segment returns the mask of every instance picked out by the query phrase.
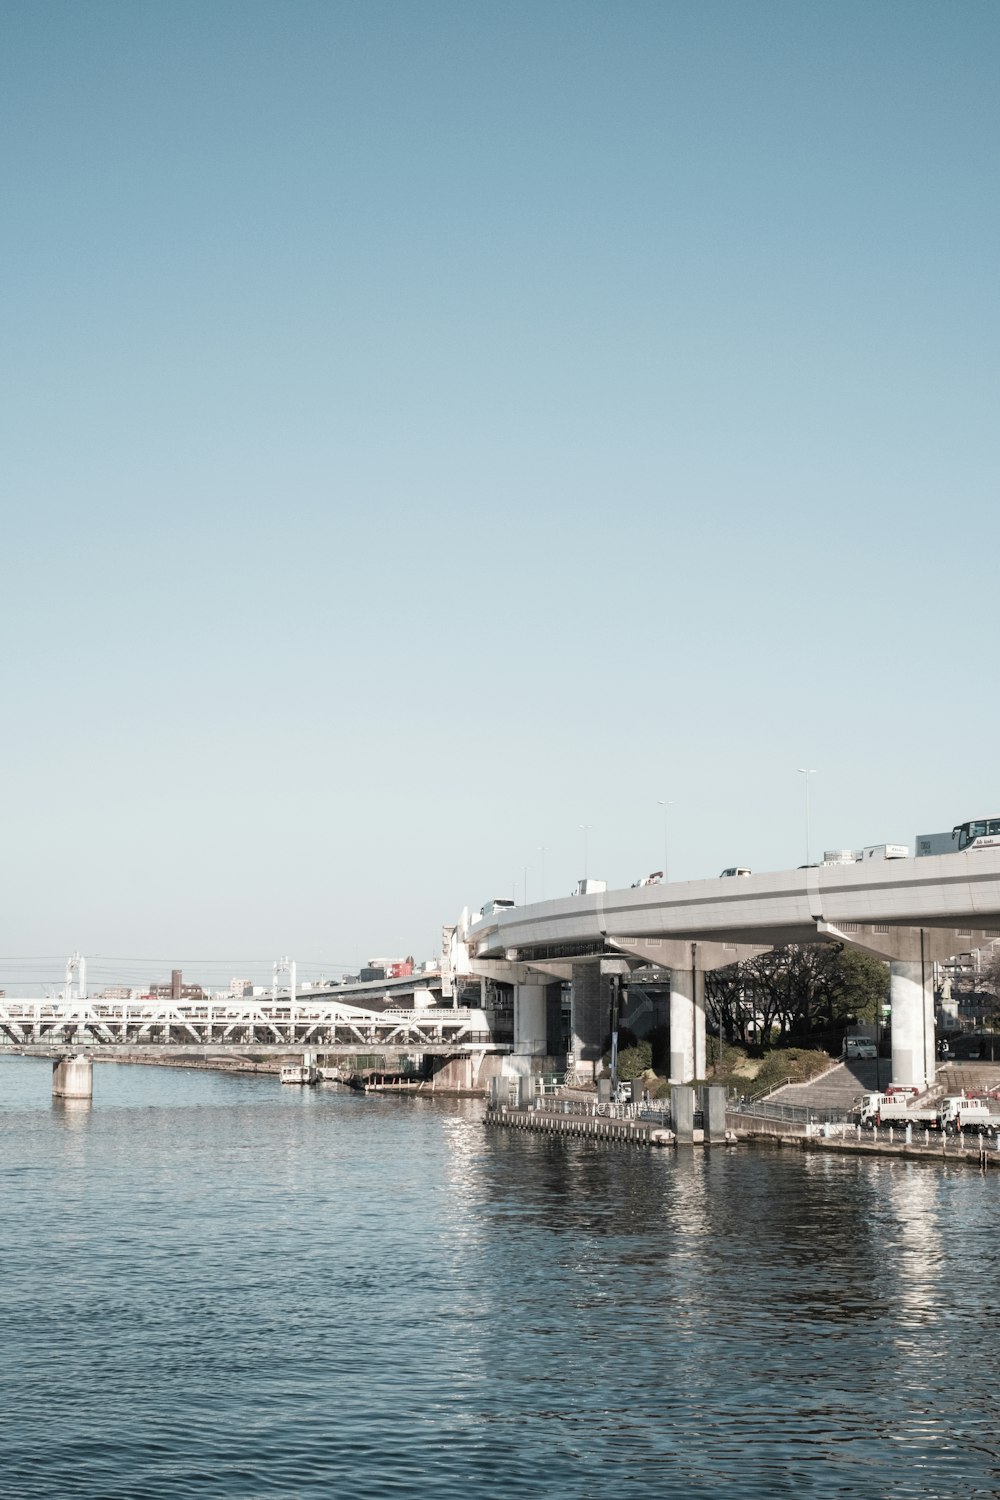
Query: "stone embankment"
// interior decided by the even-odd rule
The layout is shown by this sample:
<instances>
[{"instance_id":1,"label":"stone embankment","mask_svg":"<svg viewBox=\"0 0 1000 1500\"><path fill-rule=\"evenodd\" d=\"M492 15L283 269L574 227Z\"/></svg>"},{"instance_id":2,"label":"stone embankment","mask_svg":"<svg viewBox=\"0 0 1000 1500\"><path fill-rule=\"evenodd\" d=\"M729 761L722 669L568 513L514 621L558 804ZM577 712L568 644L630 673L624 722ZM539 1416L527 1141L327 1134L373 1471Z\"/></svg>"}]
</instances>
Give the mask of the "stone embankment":
<instances>
[{"instance_id":1,"label":"stone embankment","mask_svg":"<svg viewBox=\"0 0 1000 1500\"><path fill-rule=\"evenodd\" d=\"M270 1056L256 1060L241 1056L213 1055L209 1057L161 1054L150 1051L141 1051L117 1053L112 1056L102 1056L98 1049L93 1054L94 1062L109 1062L122 1063L246 1074L278 1074L284 1064L301 1061L301 1052L285 1056Z\"/></svg>"}]
</instances>

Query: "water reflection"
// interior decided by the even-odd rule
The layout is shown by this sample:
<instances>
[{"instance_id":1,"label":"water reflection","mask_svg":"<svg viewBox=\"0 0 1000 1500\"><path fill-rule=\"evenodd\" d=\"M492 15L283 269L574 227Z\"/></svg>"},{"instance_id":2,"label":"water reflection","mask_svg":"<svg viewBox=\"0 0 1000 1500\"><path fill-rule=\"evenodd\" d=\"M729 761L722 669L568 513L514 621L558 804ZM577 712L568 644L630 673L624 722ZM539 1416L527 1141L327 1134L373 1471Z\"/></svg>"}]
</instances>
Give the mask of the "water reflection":
<instances>
[{"instance_id":1,"label":"water reflection","mask_svg":"<svg viewBox=\"0 0 1000 1500\"><path fill-rule=\"evenodd\" d=\"M995 1227L999 1183L973 1174L896 1171L896 1164L754 1150L653 1152L483 1128L480 1106L465 1101L368 1099L323 1089L304 1099L275 1081L161 1073L144 1081L119 1068L92 1112L42 1108L4 1113L0 1401L20 1419L5 1431L5 1474L27 1500L70 1491L76 1500L101 1500L110 1493L251 1500L273 1495L489 1500L524 1490L574 1500L632 1500L652 1495L918 1497L990 1494L998 1479L990 1388L963 1378L970 1363L990 1370L998 1320L991 1293L999 1267ZM60 1421L49 1421L57 1370Z\"/></svg>"},{"instance_id":2,"label":"water reflection","mask_svg":"<svg viewBox=\"0 0 1000 1500\"><path fill-rule=\"evenodd\" d=\"M67 1098L59 1096L52 1096L52 1109L55 1114L64 1116L68 1124L77 1123L88 1116L92 1108L93 1099L75 1098Z\"/></svg>"},{"instance_id":3,"label":"water reflection","mask_svg":"<svg viewBox=\"0 0 1000 1500\"><path fill-rule=\"evenodd\" d=\"M939 1198L941 1182L936 1170L921 1164L903 1163L884 1175L883 1187L887 1206L893 1217L893 1229L886 1238L884 1253L897 1259L892 1279L900 1325L896 1343L904 1353L923 1353L918 1334L932 1320L940 1300L945 1261L940 1220Z\"/></svg>"}]
</instances>

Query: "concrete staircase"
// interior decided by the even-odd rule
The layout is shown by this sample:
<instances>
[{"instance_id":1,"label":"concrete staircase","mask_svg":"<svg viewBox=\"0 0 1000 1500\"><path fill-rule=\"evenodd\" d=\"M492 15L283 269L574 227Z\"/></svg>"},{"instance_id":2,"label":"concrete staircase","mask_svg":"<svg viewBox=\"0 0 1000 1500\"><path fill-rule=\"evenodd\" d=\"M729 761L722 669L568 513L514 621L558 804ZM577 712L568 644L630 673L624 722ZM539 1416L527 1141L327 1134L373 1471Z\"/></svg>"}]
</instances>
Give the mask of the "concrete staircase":
<instances>
[{"instance_id":1,"label":"concrete staircase","mask_svg":"<svg viewBox=\"0 0 1000 1500\"><path fill-rule=\"evenodd\" d=\"M937 1081L939 1086L943 1085L943 1092L947 1094L958 1094L963 1091L968 1094L986 1093L1000 1088L1000 1063L958 1061L938 1065Z\"/></svg>"},{"instance_id":2,"label":"concrete staircase","mask_svg":"<svg viewBox=\"0 0 1000 1500\"><path fill-rule=\"evenodd\" d=\"M891 1078L891 1064L887 1058L878 1061L853 1059L849 1062L835 1065L819 1078L807 1083L786 1085L769 1096L769 1100L821 1110L849 1112L854 1101L864 1092L874 1091L880 1083L883 1089Z\"/></svg>"},{"instance_id":3,"label":"concrete staircase","mask_svg":"<svg viewBox=\"0 0 1000 1500\"><path fill-rule=\"evenodd\" d=\"M854 1060L838 1065L820 1078L808 1083L787 1085L768 1096L771 1101L804 1106L818 1110L850 1110L852 1103L861 1093L875 1090L877 1086L875 1061ZM953 1062L938 1065L936 1083L925 1097L931 1100L958 1093L977 1094L1000 1089L1000 1061L995 1063L971 1062ZM887 1059L879 1059L878 1080L884 1090L891 1078L891 1062Z\"/></svg>"}]
</instances>

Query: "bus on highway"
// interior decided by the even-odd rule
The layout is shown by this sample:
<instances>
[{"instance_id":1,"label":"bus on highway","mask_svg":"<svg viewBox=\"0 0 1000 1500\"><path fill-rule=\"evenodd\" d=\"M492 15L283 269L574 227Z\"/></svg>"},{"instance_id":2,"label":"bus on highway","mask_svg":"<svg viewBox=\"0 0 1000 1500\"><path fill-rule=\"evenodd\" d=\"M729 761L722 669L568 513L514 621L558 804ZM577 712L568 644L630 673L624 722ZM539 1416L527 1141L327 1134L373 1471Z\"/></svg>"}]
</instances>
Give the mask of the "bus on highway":
<instances>
[{"instance_id":1,"label":"bus on highway","mask_svg":"<svg viewBox=\"0 0 1000 1500\"><path fill-rule=\"evenodd\" d=\"M968 849L976 849L992 847L1000 847L1000 818L971 820L955 827L951 834L958 852Z\"/></svg>"}]
</instances>

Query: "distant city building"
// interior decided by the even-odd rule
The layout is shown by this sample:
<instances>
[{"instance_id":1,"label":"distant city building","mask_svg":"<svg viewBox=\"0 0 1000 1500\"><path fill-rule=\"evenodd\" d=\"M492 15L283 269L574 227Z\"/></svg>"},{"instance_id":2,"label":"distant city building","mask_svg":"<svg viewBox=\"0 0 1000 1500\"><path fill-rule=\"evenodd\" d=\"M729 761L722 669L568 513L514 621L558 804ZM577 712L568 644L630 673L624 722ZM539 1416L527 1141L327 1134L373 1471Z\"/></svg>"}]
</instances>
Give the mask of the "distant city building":
<instances>
[{"instance_id":1,"label":"distant city building","mask_svg":"<svg viewBox=\"0 0 1000 1500\"><path fill-rule=\"evenodd\" d=\"M241 998L252 997L254 988L252 979L234 978L230 979L229 988L229 994L234 997Z\"/></svg>"},{"instance_id":2,"label":"distant city building","mask_svg":"<svg viewBox=\"0 0 1000 1500\"><path fill-rule=\"evenodd\" d=\"M98 995L94 998L103 1000L122 1001L126 1001L132 999L135 992L130 986L110 986L106 988Z\"/></svg>"},{"instance_id":3,"label":"distant city building","mask_svg":"<svg viewBox=\"0 0 1000 1500\"><path fill-rule=\"evenodd\" d=\"M148 992L151 998L179 1000L200 1000L205 998L202 986L195 984L183 984L182 970L175 969L171 971L170 984L151 984Z\"/></svg>"}]
</instances>

